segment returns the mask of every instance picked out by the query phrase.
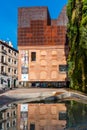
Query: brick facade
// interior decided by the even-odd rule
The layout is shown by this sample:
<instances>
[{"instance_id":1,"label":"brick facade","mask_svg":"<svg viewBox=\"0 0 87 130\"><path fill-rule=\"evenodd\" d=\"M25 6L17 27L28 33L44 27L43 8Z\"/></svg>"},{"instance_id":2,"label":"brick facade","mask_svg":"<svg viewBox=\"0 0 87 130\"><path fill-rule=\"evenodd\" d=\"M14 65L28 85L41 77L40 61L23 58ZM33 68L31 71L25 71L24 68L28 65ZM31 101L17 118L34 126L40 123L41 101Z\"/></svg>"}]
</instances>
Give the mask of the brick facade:
<instances>
[{"instance_id":1,"label":"brick facade","mask_svg":"<svg viewBox=\"0 0 87 130\"><path fill-rule=\"evenodd\" d=\"M27 61L27 65L24 65L28 67L27 77L28 78L25 78L26 81L33 82L50 82L48 81L57 82L64 82L67 78L67 74L66 72L62 73L59 70L59 66L62 65L67 65L66 58L67 60L68 45L67 47L66 37L66 33L67 27L66 29L67 20L66 11L66 7L64 7L58 18L54 20L50 18L50 15L47 7L32 7L28 8L19 8L18 13L18 39L19 57L19 80L22 81L23 81L22 76L22 71L21 67L23 67L22 60L23 54L21 54L26 52L23 51L27 51L26 53L28 53ZM33 62L31 59L31 53L34 52L36 53L36 61ZM24 75L25 77L26 77L26 75Z\"/></svg>"}]
</instances>

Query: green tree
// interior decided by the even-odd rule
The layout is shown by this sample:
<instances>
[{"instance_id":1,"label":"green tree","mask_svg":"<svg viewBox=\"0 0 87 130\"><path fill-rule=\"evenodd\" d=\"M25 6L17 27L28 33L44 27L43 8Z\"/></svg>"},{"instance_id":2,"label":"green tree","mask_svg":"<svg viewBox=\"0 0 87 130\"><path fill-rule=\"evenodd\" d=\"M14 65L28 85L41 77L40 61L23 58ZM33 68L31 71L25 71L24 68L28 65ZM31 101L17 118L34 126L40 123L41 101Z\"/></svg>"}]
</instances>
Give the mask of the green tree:
<instances>
[{"instance_id":1,"label":"green tree","mask_svg":"<svg viewBox=\"0 0 87 130\"><path fill-rule=\"evenodd\" d=\"M68 75L70 79L70 86L71 88L83 91L86 91L87 79L87 0L68 0L67 11L68 19L68 23L67 28L68 28L67 32L69 41L69 47L70 49L68 59L69 70L68 71Z\"/></svg>"}]
</instances>

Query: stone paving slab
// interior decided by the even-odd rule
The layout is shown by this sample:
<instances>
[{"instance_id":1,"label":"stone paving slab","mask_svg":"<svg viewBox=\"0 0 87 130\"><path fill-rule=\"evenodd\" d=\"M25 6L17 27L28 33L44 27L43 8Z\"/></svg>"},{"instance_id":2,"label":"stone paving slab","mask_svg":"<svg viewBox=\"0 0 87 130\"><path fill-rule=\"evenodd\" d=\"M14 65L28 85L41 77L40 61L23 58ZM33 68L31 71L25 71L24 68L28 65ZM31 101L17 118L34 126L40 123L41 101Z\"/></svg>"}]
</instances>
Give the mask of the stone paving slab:
<instances>
[{"instance_id":1,"label":"stone paving slab","mask_svg":"<svg viewBox=\"0 0 87 130\"><path fill-rule=\"evenodd\" d=\"M84 102L87 102L87 96L83 95L85 94L81 94L79 93L74 91L73 93L73 91L69 91L62 88L56 88L58 89L54 88L18 88L16 89L11 90L7 91L3 92L5 93L0 94L0 105L1 105L15 101L19 101L19 100L23 101L23 100L27 101L26 100L30 101L34 101L42 99L43 100L47 98L48 100L51 96L51 99L55 99L52 97L55 97L59 100L63 98L63 99L66 98L77 98L77 99L82 101L83 102L82 100L84 100Z\"/></svg>"},{"instance_id":2,"label":"stone paving slab","mask_svg":"<svg viewBox=\"0 0 87 130\"><path fill-rule=\"evenodd\" d=\"M7 91L1 94L0 95L11 95L16 94L17 95L24 94L37 93L41 93L44 92L42 93L47 92L66 92L66 90L62 89L53 89L49 88L51 89L47 88L33 88L25 89L27 88L23 88L19 89L16 89Z\"/></svg>"},{"instance_id":3,"label":"stone paving slab","mask_svg":"<svg viewBox=\"0 0 87 130\"><path fill-rule=\"evenodd\" d=\"M3 92L5 93L0 94L0 105L1 105L15 101L20 100L24 100L28 99L31 100L35 100L39 98L40 99L41 98L42 99L55 95L56 91L57 93L60 92L58 93L62 92L66 92L66 90L62 89L53 89L49 88L51 89L47 88L30 88L28 89L24 88L18 89L20 88L16 89Z\"/></svg>"}]
</instances>

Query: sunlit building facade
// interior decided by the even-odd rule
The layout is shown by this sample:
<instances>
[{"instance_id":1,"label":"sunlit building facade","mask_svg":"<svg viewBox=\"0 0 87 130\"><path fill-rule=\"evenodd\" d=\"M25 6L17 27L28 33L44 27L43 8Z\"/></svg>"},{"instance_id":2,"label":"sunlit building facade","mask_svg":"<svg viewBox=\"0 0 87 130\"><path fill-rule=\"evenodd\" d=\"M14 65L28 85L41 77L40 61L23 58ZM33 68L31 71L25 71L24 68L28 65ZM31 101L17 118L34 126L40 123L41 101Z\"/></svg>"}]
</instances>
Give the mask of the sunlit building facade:
<instances>
[{"instance_id":1,"label":"sunlit building facade","mask_svg":"<svg viewBox=\"0 0 87 130\"><path fill-rule=\"evenodd\" d=\"M13 88L17 87L18 83L18 50L14 49L12 43L10 42L7 43L7 42L0 40L0 89L4 88L3 89Z\"/></svg>"},{"instance_id":2,"label":"sunlit building facade","mask_svg":"<svg viewBox=\"0 0 87 130\"><path fill-rule=\"evenodd\" d=\"M53 20L51 18L47 7L31 7L27 8L19 8L18 11L18 41L19 57L18 76L19 81L23 82L27 85L25 86L29 86L29 83L33 83L31 84L37 83L37 87L40 83L40 87L42 85L50 86L51 85L55 85L60 87L65 85L67 80L67 62L68 48L66 34L67 27L66 29L67 20L66 11L66 7L64 7L58 18L58 19Z\"/></svg>"}]
</instances>

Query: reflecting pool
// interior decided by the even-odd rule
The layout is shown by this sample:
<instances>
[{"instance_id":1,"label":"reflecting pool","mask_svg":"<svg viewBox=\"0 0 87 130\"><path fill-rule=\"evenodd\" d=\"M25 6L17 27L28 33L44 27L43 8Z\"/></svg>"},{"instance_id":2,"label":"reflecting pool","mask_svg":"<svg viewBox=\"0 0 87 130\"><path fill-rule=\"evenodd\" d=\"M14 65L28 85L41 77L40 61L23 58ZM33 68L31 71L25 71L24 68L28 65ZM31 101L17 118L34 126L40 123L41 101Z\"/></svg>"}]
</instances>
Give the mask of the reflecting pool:
<instances>
[{"instance_id":1,"label":"reflecting pool","mask_svg":"<svg viewBox=\"0 0 87 130\"><path fill-rule=\"evenodd\" d=\"M31 103L27 103L23 104L20 103L16 104L17 103L13 104L6 105L1 108L0 109L0 130L87 130L87 104L85 104L71 100L72 101L68 100L70 101L63 101L54 103L50 102L51 103L44 102L40 102L34 103L36 102Z\"/></svg>"}]
</instances>

